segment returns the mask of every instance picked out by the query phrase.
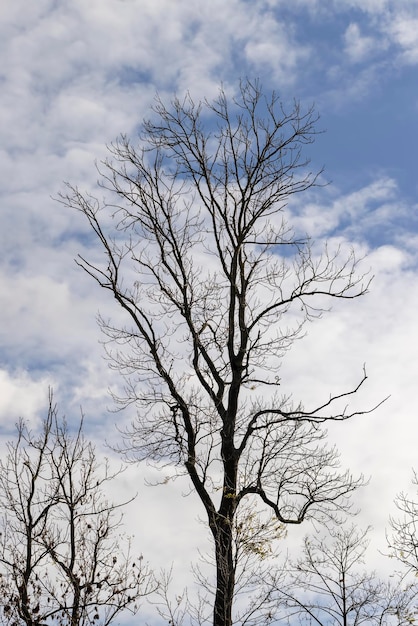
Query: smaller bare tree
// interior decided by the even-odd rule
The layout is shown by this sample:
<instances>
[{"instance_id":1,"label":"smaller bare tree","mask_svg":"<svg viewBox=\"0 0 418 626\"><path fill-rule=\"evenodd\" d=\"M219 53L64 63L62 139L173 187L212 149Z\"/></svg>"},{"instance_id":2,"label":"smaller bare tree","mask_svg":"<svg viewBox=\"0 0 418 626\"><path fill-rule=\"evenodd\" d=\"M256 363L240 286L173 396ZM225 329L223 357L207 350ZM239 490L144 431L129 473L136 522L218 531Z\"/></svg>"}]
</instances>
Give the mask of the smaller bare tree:
<instances>
[{"instance_id":1,"label":"smaller bare tree","mask_svg":"<svg viewBox=\"0 0 418 626\"><path fill-rule=\"evenodd\" d=\"M291 566L287 587L282 586L279 592L277 606L285 607L284 612L288 620L297 617L302 624L315 624L319 626L358 626L362 624L385 626L394 625L399 626L414 623L412 611L412 603L414 596L413 588L403 584L403 577L393 577L390 583L379 579L376 574L365 569L365 554L369 543L367 536L369 529L360 532L354 525L349 528L340 527L335 530L328 530L327 537L305 537L302 557Z\"/></svg>"},{"instance_id":2,"label":"smaller bare tree","mask_svg":"<svg viewBox=\"0 0 418 626\"><path fill-rule=\"evenodd\" d=\"M0 623L33 626L51 624L107 626L125 609L133 613L137 612L139 599L151 592L155 585L152 575L140 556L132 556L130 539L124 538L120 531L123 504L115 504L106 499L105 488L122 470L111 472L107 463L99 464L94 446L85 439L82 430L83 418L75 434L71 433L65 420L58 417L56 405L50 392L48 412L39 435L33 434L23 420L17 424L17 440L8 443L6 456L0 463L0 504L2 511L0 519L0 600L3 607Z\"/></svg>"},{"instance_id":3,"label":"smaller bare tree","mask_svg":"<svg viewBox=\"0 0 418 626\"><path fill-rule=\"evenodd\" d=\"M401 515L400 519L391 518L390 522L392 533L388 539L391 555L403 564L408 572L412 573L418 576L418 502L403 491L396 498L395 503ZM414 470L412 481L413 487L418 488L418 474Z\"/></svg>"}]
</instances>

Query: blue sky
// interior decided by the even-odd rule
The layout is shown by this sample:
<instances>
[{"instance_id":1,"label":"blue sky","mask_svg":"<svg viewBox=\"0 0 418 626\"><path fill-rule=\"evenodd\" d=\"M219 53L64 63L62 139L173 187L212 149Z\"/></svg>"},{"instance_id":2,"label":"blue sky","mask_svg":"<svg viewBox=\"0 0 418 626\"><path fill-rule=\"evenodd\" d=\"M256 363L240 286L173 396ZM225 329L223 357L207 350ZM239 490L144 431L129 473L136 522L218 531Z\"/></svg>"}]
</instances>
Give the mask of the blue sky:
<instances>
[{"instance_id":1,"label":"blue sky","mask_svg":"<svg viewBox=\"0 0 418 626\"><path fill-rule=\"evenodd\" d=\"M266 90L275 89L285 102L297 97L305 107L314 103L321 116L317 129L325 131L307 151L316 170L325 165L325 177L332 184L299 197L294 207L296 223L317 238L351 243L364 255L375 276L370 294L362 300L340 306L309 329L309 334L287 357L282 369L288 389L297 394L302 387L313 399L356 382L365 361L370 379L360 401L370 406L390 393L392 398L376 413L331 432L342 451L344 464L373 477L370 486L356 496L365 524L373 524L376 547L384 545L384 530L396 491L408 489L412 465L418 467L416 444L418 431L416 414L418 275L417 163L418 145L418 1L410 0L199 0L7 0L0 5L0 286L0 433L9 434L19 414L36 422L47 404L47 385L52 385L66 415L78 414L80 404L86 412L88 433L101 445L104 437L113 437L113 422L130 417L110 414L108 389L120 383L105 363L95 316L99 310L105 315L120 315L114 305L75 266L73 258L91 245L82 217L69 212L52 200L67 179L85 189L94 189L97 177L94 162L105 156L105 145L122 132L133 135L143 117L148 115L156 91L165 100L189 90L194 98L215 97L221 82L232 92L240 77L259 77ZM144 517L138 529L137 510L131 513L146 556L157 563L174 561L180 569L188 570L190 559L180 558L192 536L197 547L203 534L192 499L179 500L184 484L145 490L142 486L146 469L129 468L130 482L141 492L140 507L153 507L153 522ZM177 544L164 539L164 519L173 518L172 506L176 511ZM129 491L132 486L126 477L123 488Z\"/></svg>"}]
</instances>

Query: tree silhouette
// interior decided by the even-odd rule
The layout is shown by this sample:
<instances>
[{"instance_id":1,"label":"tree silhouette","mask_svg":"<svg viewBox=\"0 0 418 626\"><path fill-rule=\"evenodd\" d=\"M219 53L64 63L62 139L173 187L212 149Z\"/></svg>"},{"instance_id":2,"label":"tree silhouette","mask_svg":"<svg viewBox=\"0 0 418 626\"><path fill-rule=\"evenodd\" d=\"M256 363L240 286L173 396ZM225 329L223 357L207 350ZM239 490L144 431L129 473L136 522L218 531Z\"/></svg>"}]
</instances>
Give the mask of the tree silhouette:
<instances>
[{"instance_id":1,"label":"tree silhouette","mask_svg":"<svg viewBox=\"0 0 418 626\"><path fill-rule=\"evenodd\" d=\"M189 95L166 106L158 98L152 119L144 122L138 148L124 135L109 147L110 155L100 171L100 182L105 194L103 202L69 184L60 201L84 214L105 256L98 262L80 256L76 262L120 304L126 316L124 325L100 318L112 364L125 378L125 394L116 398L120 405L136 404L137 416L125 433L126 453L132 460L170 464L187 475L204 508L214 543L216 575L214 610L214 626L229 626L233 621L232 609L236 577L234 530L237 511L248 498L254 498L282 524L299 524L309 517L327 521L348 507L350 494L363 482L340 470L337 450L326 445L324 425L328 420L345 420L360 413L346 405L367 379L364 371L356 386L310 407L306 398L296 402L280 387L280 370L285 352L303 335L306 323L322 315L333 300L357 298L367 292L370 280L360 272L354 250L325 248L320 255L306 234L295 232L287 222L286 206L293 196L316 186L319 174L312 174L301 150L314 140L317 117L313 109L303 112L297 102L287 110L275 93L265 97L258 82L243 81L236 96L230 98L222 88L216 101L195 103Z\"/></svg>"}]
</instances>

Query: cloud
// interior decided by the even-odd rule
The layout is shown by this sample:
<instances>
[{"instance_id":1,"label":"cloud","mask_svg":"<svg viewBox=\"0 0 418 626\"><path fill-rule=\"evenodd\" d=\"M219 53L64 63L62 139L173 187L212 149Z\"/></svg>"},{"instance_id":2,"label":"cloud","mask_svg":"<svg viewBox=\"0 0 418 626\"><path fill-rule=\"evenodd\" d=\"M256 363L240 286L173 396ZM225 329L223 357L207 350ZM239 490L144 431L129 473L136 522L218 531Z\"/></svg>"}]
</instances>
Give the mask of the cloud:
<instances>
[{"instance_id":1,"label":"cloud","mask_svg":"<svg viewBox=\"0 0 418 626\"><path fill-rule=\"evenodd\" d=\"M418 62L418 9L417 5L406 0L377 0L363 3L352 1L344 3L361 11L367 11L371 18L367 25L373 35L363 36L359 24L352 22L348 27L345 34L346 51L352 61L359 62L374 52L391 49L392 61L395 66L414 65Z\"/></svg>"},{"instance_id":2,"label":"cloud","mask_svg":"<svg viewBox=\"0 0 418 626\"><path fill-rule=\"evenodd\" d=\"M26 420L32 428L38 427L46 405L48 389L48 382L46 378L41 377L36 379L26 370L16 370L12 372L0 368L0 421L1 443L4 444L4 434L8 438L14 435L15 429L15 425L21 417Z\"/></svg>"},{"instance_id":3,"label":"cloud","mask_svg":"<svg viewBox=\"0 0 418 626\"><path fill-rule=\"evenodd\" d=\"M376 38L362 35L359 25L356 23L350 23L344 34L345 47L345 51L351 62L356 63L363 62L366 58L371 56L375 52L380 50L384 44L383 42L379 42Z\"/></svg>"},{"instance_id":4,"label":"cloud","mask_svg":"<svg viewBox=\"0 0 418 626\"><path fill-rule=\"evenodd\" d=\"M392 41L400 50L400 54L398 57L398 62L410 65L416 65L418 62L418 10L413 15L402 12L399 14L394 14L392 18L388 23L385 30Z\"/></svg>"},{"instance_id":5,"label":"cloud","mask_svg":"<svg viewBox=\"0 0 418 626\"><path fill-rule=\"evenodd\" d=\"M358 300L334 303L332 311L310 326L307 336L301 341L296 343L284 361L282 387L293 391L296 401L303 395L305 406L310 406L331 394L353 388L360 380L364 362L369 378L352 405L362 409L369 409L389 395L389 399L373 413L357 417L344 424L329 424L331 441L335 441L342 455L342 464L356 473L364 472L372 477L371 485L357 494L354 499L363 510L357 523L372 524L376 529L376 541L383 550L385 545L384 528L387 522L393 499L397 492L408 485L412 466L416 465L416 448L415 444L416 422L414 411L411 407L409 390L414 388L418 373L418 363L415 346L415 320L418 303L417 271L410 268L408 254L393 246L382 246L370 252L365 263L371 266L375 276L368 294ZM370 506L372 501L380 503L377 507Z\"/></svg>"},{"instance_id":6,"label":"cloud","mask_svg":"<svg viewBox=\"0 0 418 626\"><path fill-rule=\"evenodd\" d=\"M342 193L334 186L316 191L312 194L314 201L308 202L297 199L290 204L294 214L292 220L298 232L310 233L313 239L333 236L338 230L339 236L344 236L350 241L369 241L373 231L382 226L387 226L388 222L396 215L396 221L399 221L399 210L394 211L395 206L399 209L399 203L397 183L394 179L388 177L378 178L366 186L346 194Z\"/></svg>"},{"instance_id":7,"label":"cloud","mask_svg":"<svg viewBox=\"0 0 418 626\"><path fill-rule=\"evenodd\" d=\"M280 21L271 14L268 20L268 14L254 23L254 35L248 38L244 49L246 57L257 73L271 72L271 80L282 88L286 87L296 82L298 74L298 68L303 66L308 60L312 52L310 46L299 43L292 27L284 21Z\"/></svg>"}]
</instances>

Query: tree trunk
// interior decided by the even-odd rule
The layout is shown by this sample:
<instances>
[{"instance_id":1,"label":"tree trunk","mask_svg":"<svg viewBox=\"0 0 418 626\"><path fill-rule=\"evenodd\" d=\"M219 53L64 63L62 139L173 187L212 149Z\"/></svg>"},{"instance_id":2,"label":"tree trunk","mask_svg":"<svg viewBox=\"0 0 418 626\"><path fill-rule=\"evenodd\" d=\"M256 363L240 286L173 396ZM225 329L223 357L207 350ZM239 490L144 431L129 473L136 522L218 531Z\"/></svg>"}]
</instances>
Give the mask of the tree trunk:
<instances>
[{"instance_id":1,"label":"tree trunk","mask_svg":"<svg viewBox=\"0 0 418 626\"><path fill-rule=\"evenodd\" d=\"M217 514L216 527L213 532L215 542L216 560L216 590L214 608L214 626L232 626L232 610L235 581L235 570L233 558L233 544L232 527L230 519Z\"/></svg>"}]
</instances>

